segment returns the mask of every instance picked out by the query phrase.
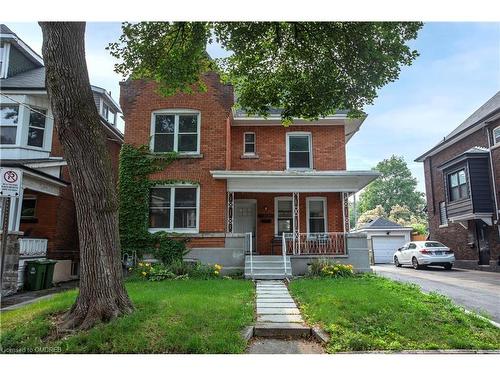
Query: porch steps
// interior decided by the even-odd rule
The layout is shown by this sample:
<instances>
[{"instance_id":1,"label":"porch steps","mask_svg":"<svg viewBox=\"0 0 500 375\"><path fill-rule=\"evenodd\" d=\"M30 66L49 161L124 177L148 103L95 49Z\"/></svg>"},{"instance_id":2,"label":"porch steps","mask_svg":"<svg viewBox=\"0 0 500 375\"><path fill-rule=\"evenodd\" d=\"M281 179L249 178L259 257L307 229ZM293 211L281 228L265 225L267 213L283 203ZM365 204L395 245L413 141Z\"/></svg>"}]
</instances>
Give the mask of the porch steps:
<instances>
[{"instance_id":1,"label":"porch steps","mask_svg":"<svg viewBox=\"0 0 500 375\"><path fill-rule=\"evenodd\" d=\"M277 280L281 280L292 276L292 272L290 258L286 256L286 274L285 271L285 265L282 256L278 256L256 255L252 256L252 260L253 268L250 264L250 257L248 254L245 258L245 278ZM252 267L253 269L253 275L252 272Z\"/></svg>"}]
</instances>

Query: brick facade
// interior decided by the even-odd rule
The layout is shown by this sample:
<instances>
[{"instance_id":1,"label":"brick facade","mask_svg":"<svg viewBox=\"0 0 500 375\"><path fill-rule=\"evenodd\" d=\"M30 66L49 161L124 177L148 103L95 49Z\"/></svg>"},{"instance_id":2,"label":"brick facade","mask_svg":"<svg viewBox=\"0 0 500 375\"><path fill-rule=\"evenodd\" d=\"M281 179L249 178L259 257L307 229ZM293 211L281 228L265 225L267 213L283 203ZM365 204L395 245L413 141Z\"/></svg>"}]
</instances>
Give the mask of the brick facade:
<instances>
[{"instance_id":1,"label":"brick facade","mask_svg":"<svg viewBox=\"0 0 500 375\"><path fill-rule=\"evenodd\" d=\"M470 261L471 265L478 262L478 251L474 236L475 226L474 221L468 221L468 230L457 223L450 223L446 226L442 226L440 222L439 203L446 200L445 195L444 179L443 172L437 168L444 163L463 153L473 147L477 146L488 148L488 141L486 129L492 129L500 125L500 121L498 120L485 128L480 129L434 155L427 157L424 161L424 169L427 197L427 201L430 235L431 239L441 241L455 251L456 259L460 261ZM490 235L490 258L491 262L497 262L500 257L500 241L497 225L493 225ZM500 148L497 147L492 149L492 159L495 171L497 199L500 199L499 191L500 183Z\"/></svg>"},{"instance_id":2,"label":"brick facade","mask_svg":"<svg viewBox=\"0 0 500 375\"><path fill-rule=\"evenodd\" d=\"M175 109L199 110L201 123L200 138L200 155L188 157L180 157L162 171L151 176L154 179L178 179L198 182L200 189L199 234L193 236L189 244L191 248L204 247L224 247L227 218L227 193L226 180L215 180L209 172L215 170L267 170L282 171L286 169L286 133L290 131L310 132L312 136L313 162L315 170L346 170L344 126L338 125L293 126L286 128L281 125L262 124L264 126L233 126L232 119L233 91L231 86L222 85L216 73L209 73L203 77L208 90L202 93L186 94L180 93L170 97L164 97L157 93L155 83L137 80L121 83L120 104L125 117L125 143L137 146L150 143L152 112L160 110ZM257 215L262 214L266 206L273 217L271 221L257 218L257 246L260 253L269 253L274 230L274 196L291 196L291 193L235 193L235 199L257 199ZM343 220L340 193L318 193L300 194L301 231L306 232L306 196L327 197L328 217L328 231L339 232L343 230ZM243 132L256 132L256 158L247 158L243 156Z\"/></svg>"}]
</instances>

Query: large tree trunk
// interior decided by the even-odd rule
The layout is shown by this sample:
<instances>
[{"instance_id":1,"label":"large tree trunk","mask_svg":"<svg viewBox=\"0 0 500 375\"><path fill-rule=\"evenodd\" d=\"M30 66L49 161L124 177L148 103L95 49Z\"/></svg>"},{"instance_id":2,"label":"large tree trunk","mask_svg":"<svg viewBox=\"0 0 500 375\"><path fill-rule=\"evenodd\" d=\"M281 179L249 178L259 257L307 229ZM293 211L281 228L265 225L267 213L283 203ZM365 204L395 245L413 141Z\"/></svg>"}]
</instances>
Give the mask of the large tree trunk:
<instances>
[{"instance_id":1,"label":"large tree trunk","mask_svg":"<svg viewBox=\"0 0 500 375\"><path fill-rule=\"evenodd\" d=\"M61 22L40 22L43 35L42 51L46 69L46 86L53 113L56 130L64 151L64 156L68 164L76 209L79 234L81 270L79 296L66 317L62 327L86 329L101 321L107 321L118 316L131 312L133 308L124 286L120 258L120 244L118 226L118 206L116 188L111 169L111 164L106 145L106 135L94 102L88 76L84 45L85 23Z\"/></svg>"}]
</instances>

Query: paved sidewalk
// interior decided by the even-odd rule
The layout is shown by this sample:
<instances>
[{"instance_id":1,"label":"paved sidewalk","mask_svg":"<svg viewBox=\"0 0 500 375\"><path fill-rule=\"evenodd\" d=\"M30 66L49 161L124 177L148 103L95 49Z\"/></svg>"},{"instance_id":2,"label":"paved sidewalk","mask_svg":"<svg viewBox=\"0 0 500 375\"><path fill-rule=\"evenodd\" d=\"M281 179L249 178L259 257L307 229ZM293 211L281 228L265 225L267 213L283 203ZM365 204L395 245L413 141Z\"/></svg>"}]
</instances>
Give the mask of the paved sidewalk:
<instances>
[{"instance_id":1,"label":"paved sidewalk","mask_svg":"<svg viewBox=\"0 0 500 375\"><path fill-rule=\"evenodd\" d=\"M53 295L64 291L73 289L78 287L78 279L73 281L65 282L51 288L35 291L27 291L16 293L16 294L4 297L1 298L1 311L5 311L15 309L31 303L35 302L39 300L48 298Z\"/></svg>"},{"instance_id":2,"label":"paved sidewalk","mask_svg":"<svg viewBox=\"0 0 500 375\"><path fill-rule=\"evenodd\" d=\"M304 323L299 311L294 301L290 295L286 286L283 281L257 281L256 293L257 303L257 323Z\"/></svg>"}]
</instances>

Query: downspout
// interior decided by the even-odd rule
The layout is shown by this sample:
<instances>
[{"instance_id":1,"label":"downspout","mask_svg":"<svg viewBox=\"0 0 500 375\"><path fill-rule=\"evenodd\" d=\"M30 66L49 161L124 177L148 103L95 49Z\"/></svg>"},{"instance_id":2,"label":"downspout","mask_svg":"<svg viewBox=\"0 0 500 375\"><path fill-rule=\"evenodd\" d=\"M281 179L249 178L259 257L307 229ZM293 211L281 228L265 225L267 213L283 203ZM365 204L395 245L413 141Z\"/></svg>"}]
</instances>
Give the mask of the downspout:
<instances>
[{"instance_id":1,"label":"downspout","mask_svg":"<svg viewBox=\"0 0 500 375\"><path fill-rule=\"evenodd\" d=\"M495 207L495 211L496 223L499 236L500 237L499 213L498 200L496 188L496 181L494 168L493 163L491 144L490 131L487 127L486 129L488 142L488 146L491 175L492 177L492 184L494 197Z\"/></svg>"}]
</instances>

